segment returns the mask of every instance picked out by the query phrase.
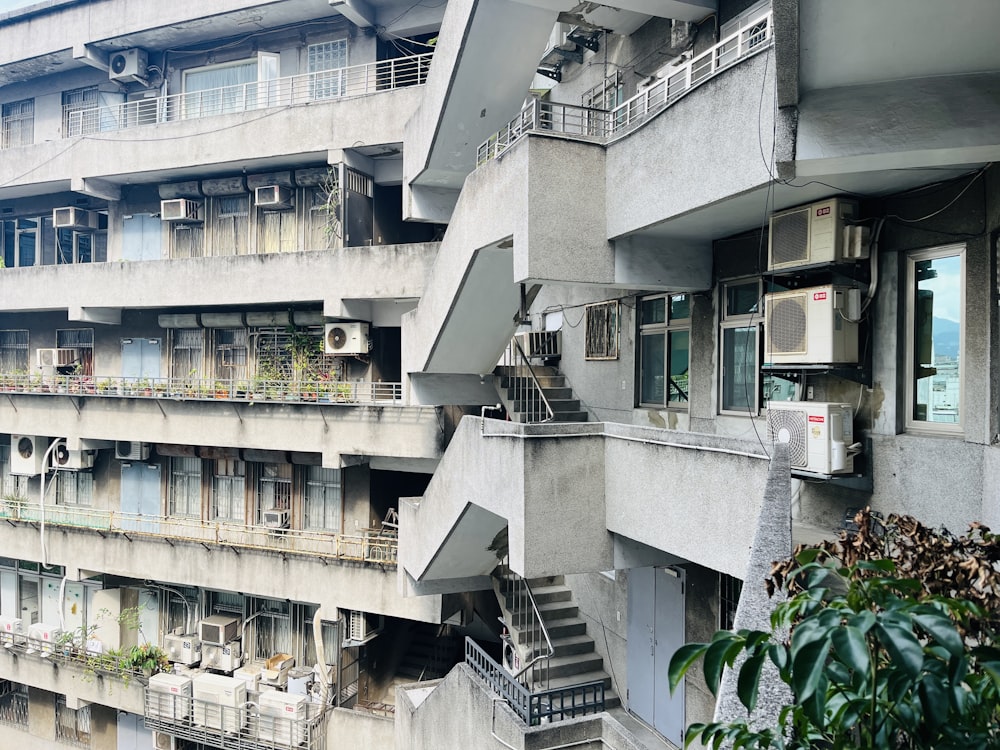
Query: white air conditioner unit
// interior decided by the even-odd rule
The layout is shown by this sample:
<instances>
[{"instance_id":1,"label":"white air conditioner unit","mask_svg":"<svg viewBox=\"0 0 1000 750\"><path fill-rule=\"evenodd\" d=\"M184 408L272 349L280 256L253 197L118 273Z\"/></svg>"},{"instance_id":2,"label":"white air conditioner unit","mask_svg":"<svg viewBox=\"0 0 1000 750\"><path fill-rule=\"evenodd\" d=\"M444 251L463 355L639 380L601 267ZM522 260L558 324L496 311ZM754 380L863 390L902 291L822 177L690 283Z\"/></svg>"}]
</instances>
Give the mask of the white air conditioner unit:
<instances>
[{"instance_id":1,"label":"white air conditioner unit","mask_svg":"<svg viewBox=\"0 0 1000 750\"><path fill-rule=\"evenodd\" d=\"M862 228L853 226L849 223L858 218L858 204L854 201L834 198L828 200L776 213L771 216L768 244L768 271L775 271L822 263L859 259L868 256L868 243L860 241Z\"/></svg>"},{"instance_id":2,"label":"white air conditioner unit","mask_svg":"<svg viewBox=\"0 0 1000 750\"><path fill-rule=\"evenodd\" d=\"M44 454L48 447L48 438L36 436L11 435L10 464L10 473L15 475L32 476L38 476L44 471L43 460Z\"/></svg>"},{"instance_id":3,"label":"white air conditioner unit","mask_svg":"<svg viewBox=\"0 0 1000 750\"><path fill-rule=\"evenodd\" d=\"M109 79L122 82L139 81L145 83L148 61L148 56L146 51L140 48L133 48L112 53L109 60Z\"/></svg>"},{"instance_id":4,"label":"white air conditioner unit","mask_svg":"<svg viewBox=\"0 0 1000 750\"><path fill-rule=\"evenodd\" d=\"M36 355L37 366L40 368L47 367L60 367L72 365L79 359L79 350L75 348L43 348L37 350Z\"/></svg>"},{"instance_id":5,"label":"white air conditioner unit","mask_svg":"<svg viewBox=\"0 0 1000 750\"><path fill-rule=\"evenodd\" d=\"M62 207L53 210L53 225L55 229L65 229L82 231L99 228L99 215L95 212L75 207Z\"/></svg>"},{"instance_id":6,"label":"white air conditioner unit","mask_svg":"<svg viewBox=\"0 0 1000 750\"><path fill-rule=\"evenodd\" d=\"M148 684L147 715L165 719L186 721L190 719L192 691L192 681L190 677L165 672L150 676Z\"/></svg>"},{"instance_id":7,"label":"white air conditioner unit","mask_svg":"<svg viewBox=\"0 0 1000 750\"><path fill-rule=\"evenodd\" d=\"M180 223L201 223L202 219L201 212L202 204L198 201L182 198L161 201L161 221Z\"/></svg>"},{"instance_id":8,"label":"white air conditioner unit","mask_svg":"<svg viewBox=\"0 0 1000 750\"><path fill-rule=\"evenodd\" d=\"M0 644L4 645L13 644L15 635L24 635L23 620L20 618L4 616L0 616Z\"/></svg>"},{"instance_id":9,"label":"white air conditioner unit","mask_svg":"<svg viewBox=\"0 0 1000 750\"><path fill-rule=\"evenodd\" d=\"M288 747L297 747L307 740L308 697L304 695L293 695L277 691L268 691L260 693L258 722L260 739L266 742Z\"/></svg>"},{"instance_id":10,"label":"white air conditioner unit","mask_svg":"<svg viewBox=\"0 0 1000 750\"><path fill-rule=\"evenodd\" d=\"M43 623L36 623L29 626L27 637L29 642L29 647L37 648L42 653L54 653L56 642L62 634L62 629L57 625L50 625Z\"/></svg>"},{"instance_id":11,"label":"white air conditioner unit","mask_svg":"<svg viewBox=\"0 0 1000 750\"><path fill-rule=\"evenodd\" d=\"M148 444L135 441L116 441L115 446L115 458L119 460L128 461L143 461L149 458L150 448Z\"/></svg>"},{"instance_id":12,"label":"white air conditioner unit","mask_svg":"<svg viewBox=\"0 0 1000 750\"><path fill-rule=\"evenodd\" d=\"M852 408L849 404L800 401L769 401L766 418L769 438L772 443L788 443L791 468L822 475L833 475L853 472L854 441Z\"/></svg>"},{"instance_id":13,"label":"white air conditioner unit","mask_svg":"<svg viewBox=\"0 0 1000 750\"><path fill-rule=\"evenodd\" d=\"M171 735L157 731L153 731L153 746L154 750L178 750L177 738Z\"/></svg>"},{"instance_id":14,"label":"white air conditioner unit","mask_svg":"<svg viewBox=\"0 0 1000 750\"><path fill-rule=\"evenodd\" d=\"M243 726L246 720L247 712L241 709L247 701L246 684L244 680L226 676L207 673L198 675L192 679L192 694L194 707L193 716L194 724L233 733L238 732Z\"/></svg>"},{"instance_id":15,"label":"white air conditioner unit","mask_svg":"<svg viewBox=\"0 0 1000 750\"><path fill-rule=\"evenodd\" d=\"M774 365L792 365L858 363L858 325L856 321L860 314L860 295L858 290L839 286L827 285L765 295L765 344L764 363Z\"/></svg>"},{"instance_id":16,"label":"white air conditioner unit","mask_svg":"<svg viewBox=\"0 0 1000 750\"><path fill-rule=\"evenodd\" d=\"M222 645L205 643L202 648L201 667L231 673L240 667L242 654L240 641L234 640Z\"/></svg>"},{"instance_id":17,"label":"white air conditioner unit","mask_svg":"<svg viewBox=\"0 0 1000 750\"><path fill-rule=\"evenodd\" d=\"M263 523L267 528L276 529L287 529L289 526L289 511L286 509L271 508L263 511Z\"/></svg>"},{"instance_id":18,"label":"white air conditioner unit","mask_svg":"<svg viewBox=\"0 0 1000 750\"><path fill-rule=\"evenodd\" d=\"M381 615L354 610L350 610L347 622L347 631L343 647L350 647L362 645L370 641L378 635L383 629L384 620Z\"/></svg>"},{"instance_id":19,"label":"white air conditioner unit","mask_svg":"<svg viewBox=\"0 0 1000 750\"><path fill-rule=\"evenodd\" d=\"M58 444L51 455L51 463L53 467L61 470L78 471L85 470L93 468L95 459L95 451L89 450L71 450L67 448L65 442Z\"/></svg>"},{"instance_id":20,"label":"white air conditioner unit","mask_svg":"<svg viewBox=\"0 0 1000 750\"><path fill-rule=\"evenodd\" d=\"M280 210L292 208L292 203L293 191L289 188L277 185L269 185L256 188L254 202L257 207L272 210Z\"/></svg>"},{"instance_id":21,"label":"white air conditioner unit","mask_svg":"<svg viewBox=\"0 0 1000 750\"><path fill-rule=\"evenodd\" d=\"M335 323L327 323L325 327L325 350L326 354L343 355L355 355L366 354L370 351L369 332L369 324L361 322L339 322Z\"/></svg>"},{"instance_id":22,"label":"white air conditioner unit","mask_svg":"<svg viewBox=\"0 0 1000 750\"><path fill-rule=\"evenodd\" d=\"M203 645L203 655L205 644L225 645L236 638L239 633L240 622L239 618L222 615L213 615L202 620L199 624L199 635Z\"/></svg>"},{"instance_id":23,"label":"white air conditioner unit","mask_svg":"<svg viewBox=\"0 0 1000 750\"><path fill-rule=\"evenodd\" d=\"M166 634L163 640L163 648L170 662L183 664L189 666L197 664L201 661L202 653L202 644L197 635L193 634L180 635Z\"/></svg>"}]
</instances>

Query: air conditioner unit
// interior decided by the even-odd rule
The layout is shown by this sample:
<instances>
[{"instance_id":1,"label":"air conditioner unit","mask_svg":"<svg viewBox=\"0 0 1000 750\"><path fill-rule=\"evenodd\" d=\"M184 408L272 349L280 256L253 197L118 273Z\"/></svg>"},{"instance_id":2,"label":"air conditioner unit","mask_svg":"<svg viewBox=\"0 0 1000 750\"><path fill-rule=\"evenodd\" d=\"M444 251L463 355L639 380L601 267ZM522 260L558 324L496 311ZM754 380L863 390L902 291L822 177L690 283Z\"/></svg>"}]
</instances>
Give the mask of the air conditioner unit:
<instances>
[{"instance_id":1,"label":"air conditioner unit","mask_svg":"<svg viewBox=\"0 0 1000 750\"><path fill-rule=\"evenodd\" d=\"M109 60L109 79L122 82L139 81L144 83L147 71L148 57L147 52L140 48L133 48L113 53Z\"/></svg>"},{"instance_id":2,"label":"air conditioner unit","mask_svg":"<svg viewBox=\"0 0 1000 750\"><path fill-rule=\"evenodd\" d=\"M775 271L822 263L864 258L868 256L868 244L857 240L861 227L853 228L849 222L858 218L858 204L854 201L834 198L828 200L776 213L771 216L768 245L768 271Z\"/></svg>"},{"instance_id":3,"label":"air conditioner unit","mask_svg":"<svg viewBox=\"0 0 1000 750\"><path fill-rule=\"evenodd\" d=\"M60 367L72 365L79 359L79 350L75 348L45 348L37 350L36 355L37 366L40 368L47 367Z\"/></svg>"},{"instance_id":4,"label":"air conditioner unit","mask_svg":"<svg viewBox=\"0 0 1000 750\"><path fill-rule=\"evenodd\" d=\"M361 322L340 322L325 324L325 350L326 354L343 355L355 355L366 354L370 351L369 332L369 324Z\"/></svg>"},{"instance_id":5,"label":"air conditioner unit","mask_svg":"<svg viewBox=\"0 0 1000 750\"><path fill-rule=\"evenodd\" d=\"M178 750L180 746L178 745L177 738L171 735L157 731L153 731L153 746L154 750Z\"/></svg>"},{"instance_id":6,"label":"air conditioner unit","mask_svg":"<svg viewBox=\"0 0 1000 750\"><path fill-rule=\"evenodd\" d=\"M213 615L202 620L199 624L199 635L203 645L203 652L206 644L224 645L235 639L239 632L240 622L239 618L222 615Z\"/></svg>"},{"instance_id":7,"label":"air conditioner unit","mask_svg":"<svg viewBox=\"0 0 1000 750\"><path fill-rule=\"evenodd\" d=\"M292 209L292 203L293 191L289 188L277 185L269 185L256 188L254 201L256 206L260 208L275 210Z\"/></svg>"},{"instance_id":8,"label":"air conditioner unit","mask_svg":"<svg viewBox=\"0 0 1000 750\"><path fill-rule=\"evenodd\" d=\"M170 662L191 666L200 663L202 655L202 644L197 635L193 634L180 635L166 634L163 640L163 648Z\"/></svg>"},{"instance_id":9,"label":"air conditioner unit","mask_svg":"<svg viewBox=\"0 0 1000 750\"><path fill-rule=\"evenodd\" d=\"M67 448L65 442L58 444L51 455L51 463L53 467L62 470L79 471L93 468L95 459L95 451L89 450L71 450Z\"/></svg>"},{"instance_id":10,"label":"air conditioner unit","mask_svg":"<svg viewBox=\"0 0 1000 750\"><path fill-rule=\"evenodd\" d=\"M348 647L363 645L377 636L383 629L384 620L382 616L355 610L351 610L349 613L346 637L343 646Z\"/></svg>"},{"instance_id":11,"label":"air conditioner unit","mask_svg":"<svg viewBox=\"0 0 1000 750\"><path fill-rule=\"evenodd\" d=\"M192 679L193 715L194 724L228 732L238 732L243 726L246 720L247 713L243 708L247 698L246 684L244 680L226 676L207 673L198 675Z\"/></svg>"},{"instance_id":12,"label":"air conditioner unit","mask_svg":"<svg viewBox=\"0 0 1000 750\"><path fill-rule=\"evenodd\" d=\"M148 684L148 702L147 715L159 718L187 721L190 717L192 692L192 680L188 677L167 672L161 672L150 677Z\"/></svg>"},{"instance_id":13,"label":"air conditioner unit","mask_svg":"<svg viewBox=\"0 0 1000 750\"><path fill-rule=\"evenodd\" d=\"M272 529L287 529L289 526L289 511L286 509L271 508L263 511L263 525Z\"/></svg>"},{"instance_id":14,"label":"air conditioner unit","mask_svg":"<svg viewBox=\"0 0 1000 750\"><path fill-rule=\"evenodd\" d=\"M854 363L858 362L858 325L856 321L860 314L860 295L858 290L839 286L827 285L765 295L765 364L794 365Z\"/></svg>"},{"instance_id":15,"label":"air conditioner unit","mask_svg":"<svg viewBox=\"0 0 1000 750\"><path fill-rule=\"evenodd\" d=\"M234 640L222 645L207 643L203 645L202 650L201 667L231 673L240 667L242 654L240 641Z\"/></svg>"},{"instance_id":16,"label":"air conditioner unit","mask_svg":"<svg viewBox=\"0 0 1000 750\"><path fill-rule=\"evenodd\" d=\"M29 642L29 646L36 648L43 653L54 653L56 642L62 634L62 629L57 625L50 625L43 623L36 623L29 626L27 637Z\"/></svg>"},{"instance_id":17,"label":"air conditioner unit","mask_svg":"<svg viewBox=\"0 0 1000 750\"><path fill-rule=\"evenodd\" d=\"M850 404L800 401L769 401L766 418L769 438L772 443L788 443L791 468L822 475L833 475L853 472L853 414Z\"/></svg>"},{"instance_id":18,"label":"air conditioner unit","mask_svg":"<svg viewBox=\"0 0 1000 750\"><path fill-rule=\"evenodd\" d=\"M260 739L268 743L289 747L296 747L308 740L306 734L309 701L306 695L293 695L277 691L267 691L261 693L258 700L259 706L258 726Z\"/></svg>"},{"instance_id":19,"label":"air conditioner unit","mask_svg":"<svg viewBox=\"0 0 1000 750\"><path fill-rule=\"evenodd\" d=\"M149 445L145 443L134 441L116 441L115 446L115 458L119 460L130 461L143 461L148 459L150 451Z\"/></svg>"},{"instance_id":20,"label":"air conditioner unit","mask_svg":"<svg viewBox=\"0 0 1000 750\"><path fill-rule=\"evenodd\" d=\"M48 438L36 436L11 435L10 464L10 473L15 475L32 476L39 476L43 471L43 456L48 447Z\"/></svg>"},{"instance_id":21,"label":"air conditioner unit","mask_svg":"<svg viewBox=\"0 0 1000 750\"><path fill-rule=\"evenodd\" d=\"M0 644L13 644L15 636L24 634L23 624L23 620L19 618L4 616L0 616Z\"/></svg>"},{"instance_id":22,"label":"air conditioner unit","mask_svg":"<svg viewBox=\"0 0 1000 750\"><path fill-rule=\"evenodd\" d=\"M55 229L65 229L82 231L99 228L99 215L95 212L75 207L62 207L53 210L53 225Z\"/></svg>"},{"instance_id":23,"label":"air conditioner unit","mask_svg":"<svg viewBox=\"0 0 1000 750\"><path fill-rule=\"evenodd\" d=\"M181 223L199 223L202 221L201 212L202 204L198 201L182 198L165 200L161 200L161 220L170 222Z\"/></svg>"}]
</instances>

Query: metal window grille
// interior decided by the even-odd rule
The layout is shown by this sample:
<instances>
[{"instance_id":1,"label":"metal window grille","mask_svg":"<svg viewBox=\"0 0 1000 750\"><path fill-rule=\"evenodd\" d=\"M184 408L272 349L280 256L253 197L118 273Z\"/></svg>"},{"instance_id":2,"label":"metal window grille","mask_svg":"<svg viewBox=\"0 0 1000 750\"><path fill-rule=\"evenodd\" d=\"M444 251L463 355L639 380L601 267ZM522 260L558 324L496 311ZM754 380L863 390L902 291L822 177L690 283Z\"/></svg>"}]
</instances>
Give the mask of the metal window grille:
<instances>
[{"instance_id":1,"label":"metal window grille","mask_svg":"<svg viewBox=\"0 0 1000 750\"><path fill-rule=\"evenodd\" d=\"M217 216L221 218L228 217L249 217L249 200L248 196L242 195L224 196L215 198L217 206Z\"/></svg>"},{"instance_id":2,"label":"metal window grille","mask_svg":"<svg viewBox=\"0 0 1000 750\"><path fill-rule=\"evenodd\" d=\"M261 464L258 469L257 488L257 509L255 523L259 524L263 523L263 511L270 509L280 509L289 510L291 506L292 484L292 464Z\"/></svg>"},{"instance_id":3,"label":"metal window grille","mask_svg":"<svg viewBox=\"0 0 1000 750\"><path fill-rule=\"evenodd\" d=\"M29 334L27 330L18 329L0 330L0 372L7 373L26 373L29 368Z\"/></svg>"},{"instance_id":4,"label":"metal window grille","mask_svg":"<svg viewBox=\"0 0 1000 750\"><path fill-rule=\"evenodd\" d=\"M171 375L176 378L181 377L197 378L201 376L203 364L204 334L203 329L174 329L171 334L172 342Z\"/></svg>"},{"instance_id":5,"label":"metal window grille","mask_svg":"<svg viewBox=\"0 0 1000 750\"><path fill-rule=\"evenodd\" d=\"M9 148L19 146L29 145L33 143L34 99L28 99L3 105L0 117L0 148Z\"/></svg>"},{"instance_id":6,"label":"metal window grille","mask_svg":"<svg viewBox=\"0 0 1000 750\"><path fill-rule=\"evenodd\" d=\"M26 685L3 679L0 683L0 723L18 726L28 726L28 690Z\"/></svg>"},{"instance_id":7,"label":"metal window grille","mask_svg":"<svg viewBox=\"0 0 1000 750\"><path fill-rule=\"evenodd\" d=\"M244 513L245 501L245 479L246 467L242 460L215 460L215 469L213 477L212 506L212 519L237 522L243 522L245 517Z\"/></svg>"},{"instance_id":8,"label":"metal window grille","mask_svg":"<svg viewBox=\"0 0 1000 750\"><path fill-rule=\"evenodd\" d=\"M66 700L64 696L57 696L56 703L56 740L61 743L86 748L90 747L91 722L90 718L90 706L84 706L76 710L66 707Z\"/></svg>"},{"instance_id":9,"label":"metal window grille","mask_svg":"<svg viewBox=\"0 0 1000 750\"><path fill-rule=\"evenodd\" d=\"M311 465L307 470L305 489L305 528L338 531L340 526L341 482L340 470Z\"/></svg>"},{"instance_id":10,"label":"metal window grille","mask_svg":"<svg viewBox=\"0 0 1000 750\"><path fill-rule=\"evenodd\" d=\"M94 330L87 327L87 329L60 329L56 331L56 346L60 348L74 348L78 350L79 356L78 362L80 375L93 376L93 364Z\"/></svg>"},{"instance_id":11,"label":"metal window grille","mask_svg":"<svg viewBox=\"0 0 1000 750\"><path fill-rule=\"evenodd\" d=\"M9 440L5 443L0 443L0 478L2 478L2 496L13 496L21 498L27 498L28 487L27 485L28 477L10 474L10 446Z\"/></svg>"},{"instance_id":12,"label":"metal window grille","mask_svg":"<svg viewBox=\"0 0 1000 750\"><path fill-rule=\"evenodd\" d=\"M248 635L252 645L250 651L255 659L267 659L278 653L286 653L294 655L295 651L292 635L291 620L288 603L272 599L253 598L249 599L249 613L259 614L248 627Z\"/></svg>"},{"instance_id":13,"label":"metal window grille","mask_svg":"<svg viewBox=\"0 0 1000 750\"><path fill-rule=\"evenodd\" d=\"M373 178L351 168L345 170L345 188L352 192L358 193L369 198L373 197Z\"/></svg>"},{"instance_id":14,"label":"metal window grille","mask_svg":"<svg viewBox=\"0 0 1000 750\"><path fill-rule=\"evenodd\" d=\"M62 95L62 131L65 136L70 134L70 124L72 113L76 112L87 113L76 116L85 132L91 132L97 127L87 127L92 124L88 120L97 120L97 113L93 111L98 105L99 96L97 85L73 90L64 91Z\"/></svg>"},{"instance_id":15,"label":"metal window grille","mask_svg":"<svg viewBox=\"0 0 1000 750\"><path fill-rule=\"evenodd\" d=\"M585 307L585 360L616 360L619 356L619 300L590 304Z\"/></svg>"},{"instance_id":16,"label":"metal window grille","mask_svg":"<svg viewBox=\"0 0 1000 750\"><path fill-rule=\"evenodd\" d=\"M196 517L200 515L201 497L201 460L197 458L185 457L176 457L171 459L169 511L170 515L187 516Z\"/></svg>"},{"instance_id":17,"label":"metal window grille","mask_svg":"<svg viewBox=\"0 0 1000 750\"><path fill-rule=\"evenodd\" d=\"M93 503L93 492L94 484L92 472L82 471L78 472L70 471L59 471L56 477L56 504L62 505L90 507Z\"/></svg>"},{"instance_id":18,"label":"metal window grille","mask_svg":"<svg viewBox=\"0 0 1000 750\"><path fill-rule=\"evenodd\" d=\"M257 376L266 379L292 381L296 376L292 359L292 334L285 328L265 328L256 332L256 358ZM324 331L321 326L298 329L295 335L308 335L316 338L315 346L309 347L309 353L302 372L298 373L300 378L309 380L330 377L342 369L340 358L325 354L322 344Z\"/></svg>"},{"instance_id":19,"label":"metal window grille","mask_svg":"<svg viewBox=\"0 0 1000 750\"><path fill-rule=\"evenodd\" d=\"M732 630L734 626L737 609L743 584L741 580L727 574L719 573L719 629Z\"/></svg>"},{"instance_id":20,"label":"metal window grille","mask_svg":"<svg viewBox=\"0 0 1000 750\"><path fill-rule=\"evenodd\" d=\"M248 352L249 330L241 328L221 328L214 329L215 349L215 359L214 378L228 381L248 378Z\"/></svg>"}]
</instances>

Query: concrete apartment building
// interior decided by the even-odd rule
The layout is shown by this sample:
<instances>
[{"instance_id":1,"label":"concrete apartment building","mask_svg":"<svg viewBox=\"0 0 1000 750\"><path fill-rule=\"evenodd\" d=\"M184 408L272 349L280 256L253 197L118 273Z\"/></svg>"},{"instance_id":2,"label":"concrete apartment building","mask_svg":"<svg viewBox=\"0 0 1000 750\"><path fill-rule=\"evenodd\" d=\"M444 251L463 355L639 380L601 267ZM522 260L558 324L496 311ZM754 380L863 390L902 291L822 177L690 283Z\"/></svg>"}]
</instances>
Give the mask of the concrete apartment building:
<instances>
[{"instance_id":1,"label":"concrete apartment building","mask_svg":"<svg viewBox=\"0 0 1000 750\"><path fill-rule=\"evenodd\" d=\"M680 743L684 725L712 717L715 703L695 677L671 696L664 674L675 647L752 617L763 597L754 569L800 542L833 536L866 504L961 532L971 520L1000 521L1000 381L997 242L1000 220L1000 48L994 43L1000 8L994 1L616 0L611 6L562 0L215 0L47 0L0 16L0 747L199 748L653 748ZM148 670L143 646L163 649L171 671Z\"/></svg>"}]
</instances>

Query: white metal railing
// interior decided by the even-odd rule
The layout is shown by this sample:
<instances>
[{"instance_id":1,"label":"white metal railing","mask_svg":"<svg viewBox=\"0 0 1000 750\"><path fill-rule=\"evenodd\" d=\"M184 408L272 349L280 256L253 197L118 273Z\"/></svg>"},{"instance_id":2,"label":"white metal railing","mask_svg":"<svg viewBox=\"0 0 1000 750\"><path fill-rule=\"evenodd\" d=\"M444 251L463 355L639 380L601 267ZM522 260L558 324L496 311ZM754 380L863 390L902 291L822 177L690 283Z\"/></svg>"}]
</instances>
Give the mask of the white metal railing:
<instances>
[{"instance_id":1,"label":"white metal railing","mask_svg":"<svg viewBox=\"0 0 1000 750\"><path fill-rule=\"evenodd\" d=\"M345 561L396 564L398 541L393 529L378 528L355 534L349 534L293 529L277 529L218 520L208 521L190 517L150 515L87 507L47 504L43 509L39 504L23 501L14 503L6 501L0 503L0 519L30 523L44 522L52 526L81 528L127 536L137 535L160 538L181 539L204 544L317 556Z\"/></svg>"},{"instance_id":2,"label":"white metal railing","mask_svg":"<svg viewBox=\"0 0 1000 750\"><path fill-rule=\"evenodd\" d=\"M360 382L325 379L267 380L256 378L230 379L225 380L183 377L152 378L73 375L44 376L39 374L9 373L0 375L0 392L105 397L164 398L176 400L200 400L217 399L246 402L264 401L290 403L385 405L402 403L403 385L397 382Z\"/></svg>"},{"instance_id":3,"label":"white metal railing","mask_svg":"<svg viewBox=\"0 0 1000 750\"><path fill-rule=\"evenodd\" d=\"M235 85L208 90L182 93L69 112L67 137L119 130L147 125L242 112L274 107L299 105L367 94L425 83L433 53L419 55L263 81Z\"/></svg>"},{"instance_id":4,"label":"white metal railing","mask_svg":"<svg viewBox=\"0 0 1000 750\"><path fill-rule=\"evenodd\" d=\"M500 387L506 391L509 412L516 421L531 423L551 422L555 416L554 411L534 371L529 358L523 349L519 340L514 336L504 351L498 369L501 379Z\"/></svg>"},{"instance_id":5,"label":"white metal railing","mask_svg":"<svg viewBox=\"0 0 1000 750\"><path fill-rule=\"evenodd\" d=\"M577 137L592 137L605 140L626 132L672 104L688 92L738 62L767 48L773 40L772 14L769 10L739 30L722 39L714 46L680 66L672 73L609 111L536 101L531 102L503 128L480 146L477 153L477 166L498 157L528 132L548 132Z\"/></svg>"}]
</instances>

